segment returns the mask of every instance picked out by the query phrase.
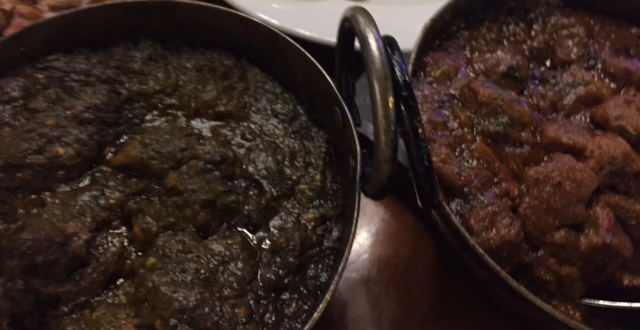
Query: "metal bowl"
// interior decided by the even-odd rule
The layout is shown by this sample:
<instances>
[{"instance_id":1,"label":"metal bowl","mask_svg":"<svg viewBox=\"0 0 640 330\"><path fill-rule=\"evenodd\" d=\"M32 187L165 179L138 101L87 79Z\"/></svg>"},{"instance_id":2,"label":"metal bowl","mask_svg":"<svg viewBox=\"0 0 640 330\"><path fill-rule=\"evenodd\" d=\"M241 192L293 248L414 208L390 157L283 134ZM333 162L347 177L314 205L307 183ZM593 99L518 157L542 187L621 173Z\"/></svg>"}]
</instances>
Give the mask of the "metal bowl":
<instances>
[{"instance_id":1,"label":"metal bowl","mask_svg":"<svg viewBox=\"0 0 640 330\"><path fill-rule=\"evenodd\" d=\"M254 19L222 7L197 2L151 0L109 3L77 9L30 26L10 36L0 40L0 74L53 53L66 51L79 47L101 47L117 42L134 41L141 37L174 44L183 44L223 51L247 60L278 81L308 107L310 117L317 119L329 136L329 142L334 152L338 174L342 185L343 206L341 217L343 232L337 257L338 262L332 271L330 285L326 287L310 318L306 320L304 329L311 329L322 313L336 288L345 267L353 243L360 202L360 149L351 116L331 80L314 59L289 38L272 28ZM377 179L367 185L369 191L378 190L390 173L387 167L378 167ZM385 60L380 60L379 72L382 78L386 77L386 84L392 83ZM383 149L378 155L381 159L394 157L388 151L386 157ZM375 82L376 86L384 83Z\"/></svg>"},{"instance_id":2,"label":"metal bowl","mask_svg":"<svg viewBox=\"0 0 640 330\"><path fill-rule=\"evenodd\" d=\"M539 298L514 279L488 256L472 238L445 202L444 195L438 184L433 172L431 159L418 106L412 88L412 78L418 74L418 61L431 51L439 40L447 35L459 22L501 5L505 0L451 0L426 23L412 53L408 71L404 63L403 56L392 37L377 37L385 42L388 60L394 71L394 99L388 102L394 104L398 118L399 131L405 143L409 165L418 203L426 212L425 220L433 224L450 249L465 267L465 271L473 275L473 280L479 280L494 301L500 304L518 318L525 327L552 329L588 329L590 327L561 313ZM626 19L640 20L639 10L640 1L613 0L605 4L596 0L566 0L567 5ZM338 39L338 59L347 62L350 57L349 38L352 30L367 30L371 28L361 23L359 17L364 9L355 7L345 12ZM590 315L594 314L594 323L597 327L614 328L633 328L633 324L628 324L629 314L622 315L617 312L605 313L595 310L589 310ZM339 81L339 86L345 95L352 88L348 80ZM365 50L363 55L366 62L368 55ZM619 316L626 320L619 321ZM342 65L343 69L349 65Z\"/></svg>"}]
</instances>

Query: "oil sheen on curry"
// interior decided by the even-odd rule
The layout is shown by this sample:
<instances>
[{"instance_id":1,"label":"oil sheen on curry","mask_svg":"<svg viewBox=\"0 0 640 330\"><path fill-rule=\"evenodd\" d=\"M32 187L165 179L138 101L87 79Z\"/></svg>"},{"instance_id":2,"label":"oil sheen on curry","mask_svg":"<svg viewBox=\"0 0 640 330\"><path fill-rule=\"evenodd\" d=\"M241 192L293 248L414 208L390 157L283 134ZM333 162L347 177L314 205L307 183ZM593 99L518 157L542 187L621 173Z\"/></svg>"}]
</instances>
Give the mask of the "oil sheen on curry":
<instances>
[{"instance_id":1,"label":"oil sheen on curry","mask_svg":"<svg viewBox=\"0 0 640 330\"><path fill-rule=\"evenodd\" d=\"M640 289L640 87L640 28L619 21L567 8L557 1L510 1L477 19L462 23L449 35L437 43L434 50L418 62L415 85L438 179L446 197L446 202L478 244L501 266L532 291L562 312L580 320L584 314L577 301L588 290L605 284L618 286L629 292Z\"/></svg>"},{"instance_id":2,"label":"oil sheen on curry","mask_svg":"<svg viewBox=\"0 0 640 330\"><path fill-rule=\"evenodd\" d=\"M49 56L0 77L0 329L299 329L307 323L328 288L339 259L341 192L326 134L308 117L295 97L251 64L224 53L180 47L168 47L147 41Z\"/></svg>"}]
</instances>

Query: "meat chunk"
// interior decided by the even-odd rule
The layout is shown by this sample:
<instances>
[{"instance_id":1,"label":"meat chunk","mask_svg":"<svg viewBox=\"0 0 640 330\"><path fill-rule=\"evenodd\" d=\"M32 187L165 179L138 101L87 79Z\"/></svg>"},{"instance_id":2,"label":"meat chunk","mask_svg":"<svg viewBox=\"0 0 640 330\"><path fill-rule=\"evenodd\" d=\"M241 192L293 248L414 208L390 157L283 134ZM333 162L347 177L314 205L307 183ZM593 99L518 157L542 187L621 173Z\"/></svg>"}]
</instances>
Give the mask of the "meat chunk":
<instances>
[{"instance_id":1,"label":"meat chunk","mask_svg":"<svg viewBox=\"0 0 640 330\"><path fill-rule=\"evenodd\" d=\"M602 176L627 168L626 173L632 173L640 170L640 156L638 156L626 141L614 134L605 132L596 134L586 153L587 163L594 171Z\"/></svg>"},{"instance_id":2,"label":"meat chunk","mask_svg":"<svg viewBox=\"0 0 640 330\"><path fill-rule=\"evenodd\" d=\"M486 80L476 80L470 81L461 88L460 95L460 99L467 105L474 107L476 112L481 114L490 115L490 110L498 110L504 115L514 120L514 124L519 124L528 125L537 123L538 119L527 107L526 102L513 92L501 88L490 81Z\"/></svg>"},{"instance_id":3,"label":"meat chunk","mask_svg":"<svg viewBox=\"0 0 640 330\"><path fill-rule=\"evenodd\" d=\"M539 117L529 106L527 102L512 91L504 90L488 80L472 80L462 86L459 97L464 106L478 115L481 119L476 119L475 126L479 133L489 138L495 139L514 140L529 144L535 141L535 131L538 125Z\"/></svg>"},{"instance_id":4,"label":"meat chunk","mask_svg":"<svg viewBox=\"0 0 640 330\"><path fill-rule=\"evenodd\" d=\"M599 79L595 73L572 67L553 80L556 103L558 110L568 115L574 115L582 111L602 102L611 95L612 91L611 87L606 82Z\"/></svg>"},{"instance_id":5,"label":"meat chunk","mask_svg":"<svg viewBox=\"0 0 640 330\"><path fill-rule=\"evenodd\" d=\"M622 95L618 95L609 99L604 103L594 109L591 113L591 120L596 123L601 125L611 131L618 133L632 143L637 140L640 133L640 96Z\"/></svg>"},{"instance_id":6,"label":"meat chunk","mask_svg":"<svg viewBox=\"0 0 640 330\"><path fill-rule=\"evenodd\" d=\"M436 173L441 179L442 184L455 193L463 194L468 193L475 195L489 195L493 198L514 197L518 196L519 192L518 187L508 169L500 161L494 153L493 150L482 141L478 141L468 150L463 150L458 158L453 151L440 142L432 143L431 148L431 152L434 162L434 169ZM499 180L499 184L495 183Z\"/></svg>"},{"instance_id":7,"label":"meat chunk","mask_svg":"<svg viewBox=\"0 0 640 330\"><path fill-rule=\"evenodd\" d=\"M458 160L453 151L447 147L447 145L442 141L434 141L430 146L431 155L433 160L434 167L434 171L440 179L440 182L454 193L461 193L471 180L467 177L458 164Z\"/></svg>"},{"instance_id":8,"label":"meat chunk","mask_svg":"<svg viewBox=\"0 0 640 330\"><path fill-rule=\"evenodd\" d=\"M609 279L620 265L624 259L631 258L633 251L633 245L630 239L616 220L614 213L602 203L597 203L591 210L588 223L585 228L585 233L582 237L579 256L582 260L583 276L591 283L597 283Z\"/></svg>"},{"instance_id":9,"label":"meat chunk","mask_svg":"<svg viewBox=\"0 0 640 330\"><path fill-rule=\"evenodd\" d=\"M482 183L485 187L480 186L482 192L490 192L495 198L500 199L507 197L516 199L520 193L518 186L511 174L504 164L499 160L492 149L483 141L478 141L471 146L469 153L470 159L466 161L473 163L469 165L479 173L487 173L487 181ZM479 179L480 175L474 175L476 181ZM492 187L492 189L487 188Z\"/></svg>"},{"instance_id":10,"label":"meat chunk","mask_svg":"<svg viewBox=\"0 0 640 330\"><path fill-rule=\"evenodd\" d=\"M612 88L607 82L601 79L593 72L587 71L573 66L565 70L559 71L550 71L544 70L537 72L538 77L538 84L528 84L527 93L534 104L542 114L549 115L555 113L561 114L567 117L575 115L584 110L599 104L605 100L612 94Z\"/></svg>"},{"instance_id":11,"label":"meat chunk","mask_svg":"<svg viewBox=\"0 0 640 330\"><path fill-rule=\"evenodd\" d=\"M487 205L475 208L464 217L463 223L469 234L473 237L483 250L487 252L497 262L503 267L508 270L512 268L515 264L521 242L524 236L520 222L514 215L510 208L509 203L503 201L499 203Z\"/></svg>"},{"instance_id":12,"label":"meat chunk","mask_svg":"<svg viewBox=\"0 0 640 330\"><path fill-rule=\"evenodd\" d=\"M579 267L572 260L555 255L556 251L561 250L566 251L568 247L573 247L575 242L576 234L566 230L556 231L556 238L560 247L549 244L542 247L530 254L526 260L526 267L529 273L525 280L530 287L537 291L551 293L555 296L561 297L560 300L566 299L571 300L577 299L586 291L587 285L583 279Z\"/></svg>"},{"instance_id":13,"label":"meat chunk","mask_svg":"<svg viewBox=\"0 0 640 330\"><path fill-rule=\"evenodd\" d=\"M587 47L587 29L582 25L578 19L567 17L562 17L552 23L558 31L553 45L552 58L553 64L557 66L568 65L576 61L582 57Z\"/></svg>"},{"instance_id":14,"label":"meat chunk","mask_svg":"<svg viewBox=\"0 0 640 330\"><path fill-rule=\"evenodd\" d=\"M590 283L600 283L614 277L621 264L632 256L633 246L630 239L617 222L612 211L601 203L597 203L588 213L588 219L583 229L568 228L561 228L550 232L541 240L541 244L534 249L535 252L525 259L525 267L531 270L531 279L534 288L543 288L547 291L556 292L562 296L577 299L583 294Z\"/></svg>"},{"instance_id":15,"label":"meat chunk","mask_svg":"<svg viewBox=\"0 0 640 330\"><path fill-rule=\"evenodd\" d=\"M633 85L640 88L640 60L633 58L625 58L609 54L605 54L602 58L602 67L604 72L617 80L621 81L625 84Z\"/></svg>"},{"instance_id":16,"label":"meat chunk","mask_svg":"<svg viewBox=\"0 0 640 330\"><path fill-rule=\"evenodd\" d=\"M473 72L478 76L483 76L487 77L498 86L517 93L521 93L529 82L530 70L528 61L522 53L518 52L514 47L487 47L481 50L474 60L472 66Z\"/></svg>"},{"instance_id":17,"label":"meat chunk","mask_svg":"<svg viewBox=\"0 0 640 330\"><path fill-rule=\"evenodd\" d=\"M518 213L518 218L522 223L525 234L535 241L541 239L545 235L560 227L586 223L588 216L586 207L589 199L598 185L598 177L586 166L578 162L571 156L562 154L555 154L546 162L528 170L526 179L529 190L525 195Z\"/></svg>"},{"instance_id":18,"label":"meat chunk","mask_svg":"<svg viewBox=\"0 0 640 330\"><path fill-rule=\"evenodd\" d=\"M638 156L625 140L614 134L606 132L604 133L596 134L586 153L586 163L598 176L602 186L614 187L619 191L636 195L640 193L640 156Z\"/></svg>"},{"instance_id":19,"label":"meat chunk","mask_svg":"<svg viewBox=\"0 0 640 330\"><path fill-rule=\"evenodd\" d=\"M611 209L626 231L637 244L640 244L640 199L609 193L599 196L599 201Z\"/></svg>"},{"instance_id":20,"label":"meat chunk","mask_svg":"<svg viewBox=\"0 0 640 330\"><path fill-rule=\"evenodd\" d=\"M563 117L559 117L545 122L541 124L540 135L540 141L548 150L556 152L564 152L579 156L583 156L592 141L592 134L587 128Z\"/></svg>"},{"instance_id":21,"label":"meat chunk","mask_svg":"<svg viewBox=\"0 0 640 330\"><path fill-rule=\"evenodd\" d=\"M545 153L543 150L529 146L524 146L520 147L506 145L508 146L492 148L494 152L510 173L513 178L518 182L522 182L526 176L527 169L534 164L540 164L545 158Z\"/></svg>"},{"instance_id":22,"label":"meat chunk","mask_svg":"<svg viewBox=\"0 0 640 330\"><path fill-rule=\"evenodd\" d=\"M637 224L630 220L640 216L639 202L623 196L607 193L599 197L590 211L588 220L581 232L567 229L561 229L554 232L545 238L541 249L546 252L531 260L530 267L537 269L534 274L546 274L545 277L537 278L536 283L541 284L549 288L556 288L559 282L550 274L561 274L561 268L567 274L574 274L576 283L600 283L606 280L614 279L620 286L635 287L640 287L640 272L637 268L639 252L636 247L635 252L633 242L637 242L640 232ZM544 262L543 256L553 258L553 262Z\"/></svg>"},{"instance_id":23,"label":"meat chunk","mask_svg":"<svg viewBox=\"0 0 640 330\"><path fill-rule=\"evenodd\" d=\"M599 25L601 36L605 36L606 43L597 43L593 45L594 53L599 53L603 57L611 57L614 55L621 57L635 57L638 51L637 44L639 34L639 30L636 28L629 28L624 24L613 24L609 25Z\"/></svg>"}]
</instances>

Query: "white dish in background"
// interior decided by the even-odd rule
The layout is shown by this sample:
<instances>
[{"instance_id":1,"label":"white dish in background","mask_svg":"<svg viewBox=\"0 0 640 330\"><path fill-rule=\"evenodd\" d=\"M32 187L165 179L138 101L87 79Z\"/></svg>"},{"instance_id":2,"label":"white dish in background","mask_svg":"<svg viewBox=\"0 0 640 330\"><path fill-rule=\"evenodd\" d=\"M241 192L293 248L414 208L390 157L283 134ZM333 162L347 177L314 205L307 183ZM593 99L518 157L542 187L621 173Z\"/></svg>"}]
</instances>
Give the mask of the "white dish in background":
<instances>
[{"instance_id":1,"label":"white dish in background","mask_svg":"<svg viewBox=\"0 0 640 330\"><path fill-rule=\"evenodd\" d=\"M403 51L407 52L411 51L424 25L447 0L363 0L359 1L339 0L225 0L232 6L284 32L297 37L327 45L335 45L338 26L343 13L350 6L358 5L367 9L372 15L376 21L381 34L387 34L395 37Z\"/></svg>"}]
</instances>

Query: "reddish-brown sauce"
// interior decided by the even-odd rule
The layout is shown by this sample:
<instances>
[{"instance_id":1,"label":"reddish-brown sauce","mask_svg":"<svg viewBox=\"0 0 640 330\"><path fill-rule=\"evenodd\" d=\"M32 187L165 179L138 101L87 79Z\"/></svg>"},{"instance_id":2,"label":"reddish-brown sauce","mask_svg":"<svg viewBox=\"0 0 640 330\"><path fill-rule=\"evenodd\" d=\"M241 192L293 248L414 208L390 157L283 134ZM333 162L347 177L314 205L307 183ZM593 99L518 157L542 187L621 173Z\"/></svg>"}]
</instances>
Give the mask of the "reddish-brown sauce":
<instances>
[{"instance_id":1,"label":"reddish-brown sauce","mask_svg":"<svg viewBox=\"0 0 640 330\"><path fill-rule=\"evenodd\" d=\"M460 25L451 36L440 41L429 55L419 62L415 86L427 132L437 176L451 208L477 243L518 280L563 313L581 320L583 312L576 301L590 288L608 282L627 289L640 288L640 115L640 28L619 21L567 8L558 2L552 1L512 1L480 18Z\"/></svg>"}]
</instances>

